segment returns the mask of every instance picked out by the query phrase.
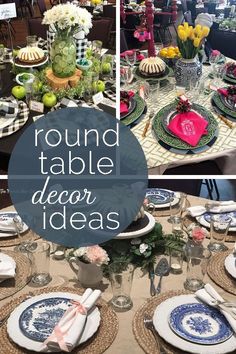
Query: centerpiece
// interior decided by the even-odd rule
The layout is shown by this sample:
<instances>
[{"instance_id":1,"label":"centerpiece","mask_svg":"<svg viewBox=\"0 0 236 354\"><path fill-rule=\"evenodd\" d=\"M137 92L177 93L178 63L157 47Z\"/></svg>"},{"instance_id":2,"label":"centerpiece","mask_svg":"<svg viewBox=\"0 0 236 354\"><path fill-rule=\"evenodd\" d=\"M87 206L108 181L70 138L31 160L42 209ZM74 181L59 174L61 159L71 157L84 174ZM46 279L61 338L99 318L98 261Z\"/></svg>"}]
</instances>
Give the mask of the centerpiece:
<instances>
[{"instance_id":1,"label":"centerpiece","mask_svg":"<svg viewBox=\"0 0 236 354\"><path fill-rule=\"evenodd\" d=\"M177 85L188 87L191 79L197 81L200 77L202 73L202 65L198 58L198 54L202 46L203 41L208 35L210 30L208 27L197 24L194 28L186 22L182 25L179 24L177 34L178 32L177 41L178 47L181 54L181 58L177 62L175 68L175 74Z\"/></svg>"},{"instance_id":2,"label":"centerpiece","mask_svg":"<svg viewBox=\"0 0 236 354\"><path fill-rule=\"evenodd\" d=\"M51 48L51 53L50 53L52 64L52 70L54 75L59 78L66 78L74 75L76 70L76 45L73 36L82 31L87 35L92 25L92 15L85 9L72 4L59 4L61 5L54 6L49 10L44 13L44 17L42 23L50 26L50 28L55 34L55 38Z\"/></svg>"}]
</instances>

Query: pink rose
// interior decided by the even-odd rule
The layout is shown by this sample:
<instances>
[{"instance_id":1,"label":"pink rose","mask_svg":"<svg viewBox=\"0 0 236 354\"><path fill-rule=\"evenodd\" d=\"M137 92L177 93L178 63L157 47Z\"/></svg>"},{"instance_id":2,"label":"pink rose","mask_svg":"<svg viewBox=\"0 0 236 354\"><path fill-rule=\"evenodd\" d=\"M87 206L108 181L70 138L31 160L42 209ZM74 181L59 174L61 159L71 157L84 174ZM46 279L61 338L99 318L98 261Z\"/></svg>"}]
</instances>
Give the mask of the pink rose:
<instances>
[{"instance_id":1,"label":"pink rose","mask_svg":"<svg viewBox=\"0 0 236 354\"><path fill-rule=\"evenodd\" d=\"M97 245L93 245L95 246L91 246L87 247L87 251L86 252L85 257L89 263L94 263L98 265L107 264L108 264L109 260L108 254L107 253L104 249Z\"/></svg>"},{"instance_id":2,"label":"pink rose","mask_svg":"<svg viewBox=\"0 0 236 354\"><path fill-rule=\"evenodd\" d=\"M216 50L212 50L211 55L217 57L215 56L219 56L221 54L220 51Z\"/></svg>"},{"instance_id":3,"label":"pink rose","mask_svg":"<svg viewBox=\"0 0 236 354\"><path fill-rule=\"evenodd\" d=\"M196 242L200 243L204 240L208 233L208 231L204 228L196 226L192 230L192 239Z\"/></svg>"}]
</instances>

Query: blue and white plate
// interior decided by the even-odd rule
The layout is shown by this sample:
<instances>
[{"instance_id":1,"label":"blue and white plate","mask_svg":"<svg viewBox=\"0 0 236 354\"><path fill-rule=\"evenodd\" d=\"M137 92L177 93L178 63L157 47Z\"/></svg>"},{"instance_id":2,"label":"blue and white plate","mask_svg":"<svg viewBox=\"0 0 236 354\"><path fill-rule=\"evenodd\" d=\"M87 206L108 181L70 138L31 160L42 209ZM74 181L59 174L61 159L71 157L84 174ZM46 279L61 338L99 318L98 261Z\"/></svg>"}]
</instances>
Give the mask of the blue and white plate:
<instances>
[{"instance_id":1,"label":"blue and white plate","mask_svg":"<svg viewBox=\"0 0 236 354\"><path fill-rule=\"evenodd\" d=\"M7 322L7 332L10 339L19 346L35 352L56 352L53 348L50 349L46 348L42 349L42 339L52 331L52 327L61 317L65 311L70 305L70 300L80 301L81 297L80 295L64 292L51 292L51 293L34 296L24 301L15 308L11 314ZM100 324L101 319L100 312L95 305L88 313L87 319L83 331L79 340L78 345L84 343L96 333ZM39 335L35 335L37 331Z\"/></svg>"},{"instance_id":2,"label":"blue and white plate","mask_svg":"<svg viewBox=\"0 0 236 354\"><path fill-rule=\"evenodd\" d=\"M231 223L229 229L229 231L236 231L236 211L232 211L234 212L229 212L217 214L215 213L210 213L208 212L202 215L203 216L196 217L197 220L201 225L209 228L210 227L211 217L213 215L222 215L222 217L230 217L231 219Z\"/></svg>"},{"instance_id":3,"label":"blue and white plate","mask_svg":"<svg viewBox=\"0 0 236 354\"><path fill-rule=\"evenodd\" d=\"M149 199L150 203L152 203L155 205L159 205L169 203L171 199L174 195L174 192L165 189L151 188L153 189L148 189L146 193L146 197Z\"/></svg>"},{"instance_id":4,"label":"blue and white plate","mask_svg":"<svg viewBox=\"0 0 236 354\"><path fill-rule=\"evenodd\" d=\"M172 330L181 337L188 341L200 344L207 345L214 345L218 343L221 343L229 339L233 334L233 332L229 324L223 315L216 309L211 307L204 304L196 303L190 303L188 304L184 304L177 307L170 313L169 320L169 324Z\"/></svg>"},{"instance_id":5,"label":"blue and white plate","mask_svg":"<svg viewBox=\"0 0 236 354\"><path fill-rule=\"evenodd\" d=\"M22 313L19 319L19 325L21 330L25 336L33 340L42 342L46 340L51 334L55 326L60 320L65 312L71 305L70 299L66 298L49 298L36 302L25 309Z\"/></svg>"}]
</instances>

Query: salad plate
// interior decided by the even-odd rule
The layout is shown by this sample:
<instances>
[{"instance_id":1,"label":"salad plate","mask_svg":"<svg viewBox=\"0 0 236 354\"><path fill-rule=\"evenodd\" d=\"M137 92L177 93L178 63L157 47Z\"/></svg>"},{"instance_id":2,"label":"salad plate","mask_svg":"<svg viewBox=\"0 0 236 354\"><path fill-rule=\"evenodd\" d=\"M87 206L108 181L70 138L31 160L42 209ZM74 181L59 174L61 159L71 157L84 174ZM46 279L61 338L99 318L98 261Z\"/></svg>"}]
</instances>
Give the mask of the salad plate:
<instances>
[{"instance_id":1,"label":"salad plate","mask_svg":"<svg viewBox=\"0 0 236 354\"><path fill-rule=\"evenodd\" d=\"M127 116L124 118L122 118L122 123L126 125L127 126L132 127L133 125L138 123L142 118L143 117L146 110L146 104L144 100L137 94L132 98L134 99L136 104L135 108L132 113L131 113Z\"/></svg>"},{"instance_id":2,"label":"salad plate","mask_svg":"<svg viewBox=\"0 0 236 354\"><path fill-rule=\"evenodd\" d=\"M236 117L236 112L235 110L228 107L222 100L221 95L217 92L215 92L212 97L212 105L216 111L216 112L225 116L229 119L235 121Z\"/></svg>"},{"instance_id":3,"label":"salad plate","mask_svg":"<svg viewBox=\"0 0 236 354\"><path fill-rule=\"evenodd\" d=\"M202 215L195 218L201 225L206 227L209 228L210 226L211 216L214 214L207 212ZM231 223L229 229L229 231L236 231L236 211L232 211L234 212L219 213L221 214L216 213L215 215L222 215L222 217L226 216L227 217L231 217Z\"/></svg>"},{"instance_id":4,"label":"salad plate","mask_svg":"<svg viewBox=\"0 0 236 354\"><path fill-rule=\"evenodd\" d=\"M154 313L153 319L153 323L156 330L161 337L170 344L180 350L180 352L186 352L196 354L223 354L228 353L235 352L236 348L236 337L232 335L222 343L213 344L209 345L204 344L194 343L190 341L183 338L173 331L169 323L170 314L175 310L177 306L196 303L197 304L202 304L196 297L193 293L189 295L185 295L175 296L164 301L159 305L157 307Z\"/></svg>"},{"instance_id":5,"label":"salad plate","mask_svg":"<svg viewBox=\"0 0 236 354\"><path fill-rule=\"evenodd\" d=\"M169 323L172 330L178 335L184 339L188 341L200 344L206 345L210 345L224 342L232 336L233 332L229 324L223 314L222 314L216 309L212 307L208 306L204 304L192 303L177 306L170 314L169 319Z\"/></svg>"},{"instance_id":6,"label":"salad plate","mask_svg":"<svg viewBox=\"0 0 236 354\"><path fill-rule=\"evenodd\" d=\"M232 277L236 279L236 256L233 254L229 254L225 259L224 263L226 270Z\"/></svg>"},{"instance_id":7,"label":"salad plate","mask_svg":"<svg viewBox=\"0 0 236 354\"><path fill-rule=\"evenodd\" d=\"M79 301L82 296L64 292L53 292L51 293L38 295L26 300L16 307L9 317L7 324L7 331L10 338L18 345L29 350L37 352L42 352L42 341L47 337L55 324L61 317L69 305L71 300ZM94 307L88 314L86 323L78 345L84 343L96 333L100 324L100 313L97 307ZM48 348L43 352L51 352Z\"/></svg>"},{"instance_id":8,"label":"salad plate","mask_svg":"<svg viewBox=\"0 0 236 354\"><path fill-rule=\"evenodd\" d=\"M159 209L166 208L170 207L170 201L173 196L174 199L172 203L172 206L178 204L179 200L179 196L178 192L174 192L170 190L158 188L149 188L151 189L147 189L146 196L144 196L148 199L150 203L155 205L155 209Z\"/></svg>"},{"instance_id":9,"label":"salad plate","mask_svg":"<svg viewBox=\"0 0 236 354\"><path fill-rule=\"evenodd\" d=\"M9 221L7 220L12 219L19 214L15 213L17 212L0 212L0 223L4 222L5 221ZM7 228L3 230L1 230L1 225L0 227L0 238L4 238L16 236L17 234L17 232L13 231L7 231ZM22 230L20 231L20 235L21 234L27 231L30 228L24 223L23 222Z\"/></svg>"}]
</instances>

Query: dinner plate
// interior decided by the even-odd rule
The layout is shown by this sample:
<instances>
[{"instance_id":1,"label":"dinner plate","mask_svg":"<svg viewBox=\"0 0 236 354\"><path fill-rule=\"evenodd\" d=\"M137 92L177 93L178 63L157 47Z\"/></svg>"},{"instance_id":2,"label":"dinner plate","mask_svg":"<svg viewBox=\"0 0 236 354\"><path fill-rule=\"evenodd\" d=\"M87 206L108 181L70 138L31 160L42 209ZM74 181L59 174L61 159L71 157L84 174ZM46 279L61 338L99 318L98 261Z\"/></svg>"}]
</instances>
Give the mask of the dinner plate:
<instances>
[{"instance_id":1,"label":"dinner plate","mask_svg":"<svg viewBox=\"0 0 236 354\"><path fill-rule=\"evenodd\" d=\"M211 215L213 215L213 213L211 213L207 212L200 216L196 217L196 219L201 225L206 227L209 228L210 226ZM236 212L229 212L225 213L220 213L221 214L226 216L230 216L232 220L231 221L230 228L229 226L229 231L236 231ZM218 215L219 213L214 213L214 215Z\"/></svg>"},{"instance_id":2,"label":"dinner plate","mask_svg":"<svg viewBox=\"0 0 236 354\"><path fill-rule=\"evenodd\" d=\"M132 97L129 101L129 105L128 112L126 113L121 113L120 115L120 119L124 119L125 118L133 112L136 106L136 100Z\"/></svg>"},{"instance_id":3,"label":"dinner plate","mask_svg":"<svg viewBox=\"0 0 236 354\"><path fill-rule=\"evenodd\" d=\"M196 104L192 104L192 109L196 110L196 112L205 118L206 116L209 123L207 129L209 134L202 136L202 137L197 145L193 147L180 139L171 135L164 130L163 124L164 116L168 116L170 112L176 109L176 102L172 102L174 103L169 104L164 107L154 116L152 128L157 139L176 149L191 150L197 149L207 145L208 143L212 141L215 136L217 130L218 124L216 120L210 111L206 110L203 106Z\"/></svg>"},{"instance_id":4,"label":"dinner plate","mask_svg":"<svg viewBox=\"0 0 236 354\"><path fill-rule=\"evenodd\" d=\"M12 217L19 215L15 212L0 212L0 222L5 220L9 218L14 218ZM12 231L12 233L4 232L0 230L0 238L5 238L12 237L17 235L17 232ZM25 232L29 229L27 225L24 222L23 225L22 231L20 231L20 235L21 234Z\"/></svg>"},{"instance_id":5,"label":"dinner plate","mask_svg":"<svg viewBox=\"0 0 236 354\"><path fill-rule=\"evenodd\" d=\"M220 313L219 310L204 304L191 303L177 306L170 314L169 319L169 323L172 330L178 335L188 341L200 344L206 345L210 345L224 342L232 336L233 332L229 324L223 314Z\"/></svg>"},{"instance_id":6,"label":"dinner plate","mask_svg":"<svg viewBox=\"0 0 236 354\"><path fill-rule=\"evenodd\" d=\"M234 102L227 97L221 94L220 93L220 97L221 101L225 106L226 107L232 111L235 112L236 110L236 106Z\"/></svg>"},{"instance_id":7,"label":"dinner plate","mask_svg":"<svg viewBox=\"0 0 236 354\"><path fill-rule=\"evenodd\" d=\"M146 104L144 100L137 94L133 97L136 102L136 106L132 113L123 119L122 118L122 123L126 125L127 126L132 127L133 125L138 123L142 118L146 109Z\"/></svg>"},{"instance_id":8,"label":"dinner plate","mask_svg":"<svg viewBox=\"0 0 236 354\"><path fill-rule=\"evenodd\" d=\"M13 267L16 267L16 263L15 260L11 257L4 253L0 252L0 262L2 262L6 261L11 263Z\"/></svg>"},{"instance_id":9,"label":"dinner plate","mask_svg":"<svg viewBox=\"0 0 236 354\"><path fill-rule=\"evenodd\" d=\"M232 277L236 279L236 256L233 254L228 255L225 259L225 263L224 261L225 267L227 271Z\"/></svg>"},{"instance_id":10,"label":"dinner plate","mask_svg":"<svg viewBox=\"0 0 236 354\"><path fill-rule=\"evenodd\" d=\"M156 222L154 217L149 213L145 211L145 216L147 220L147 222L145 222L144 227L139 228L136 230L134 230L123 232L116 236L115 239L127 239L140 237L152 231L155 226L155 224Z\"/></svg>"},{"instance_id":11,"label":"dinner plate","mask_svg":"<svg viewBox=\"0 0 236 354\"><path fill-rule=\"evenodd\" d=\"M153 319L153 323L156 330L163 339L173 346L177 348L181 351L196 354L223 354L233 352L235 352L236 348L236 336L234 335L228 339L221 343L209 345L200 344L194 343L182 338L174 332L171 328L169 324L169 318L170 314L177 306L187 304L198 303L196 304L202 303L195 297L194 293L189 295L182 295L173 297L168 299L164 301L159 305L157 307L154 313Z\"/></svg>"},{"instance_id":12,"label":"dinner plate","mask_svg":"<svg viewBox=\"0 0 236 354\"><path fill-rule=\"evenodd\" d=\"M235 121L236 117L236 111L231 109L225 105L222 101L221 96L218 92L214 92L213 96L212 97L212 104L215 109L219 111L216 113L223 114L227 118L231 120Z\"/></svg>"},{"instance_id":13,"label":"dinner plate","mask_svg":"<svg viewBox=\"0 0 236 354\"><path fill-rule=\"evenodd\" d=\"M147 189L146 196L145 196L150 202L151 203L155 205L155 209L162 209L170 207L170 198L172 195L173 194L174 195L174 199L172 203L172 207L173 206L179 203L179 196L178 192L174 192L170 190L165 189L153 188L149 188L151 189ZM161 203L160 194L164 195L163 194L163 193L167 196L166 192L167 193L169 193L169 197L166 197L166 201ZM159 199L159 202L157 202L158 200L156 199Z\"/></svg>"},{"instance_id":14,"label":"dinner plate","mask_svg":"<svg viewBox=\"0 0 236 354\"><path fill-rule=\"evenodd\" d=\"M50 299L54 305L54 299L62 298L62 301L69 300L74 300L79 301L81 297L80 295L73 294L65 292L54 292L35 296L23 302L18 306L15 309L10 316L7 323L7 331L10 338L12 340L18 345L29 350L40 352L42 351L42 342L28 338L22 331L20 325L20 318L23 313L28 314L29 320L28 327L26 321L21 323L22 327L24 322L25 329L27 327L27 334L32 328L34 333L37 329L42 334L45 327L47 332L49 328L49 323L52 324L59 315L58 307L56 307L56 314L54 314L54 307L50 305ZM79 343L80 344L85 342L95 334L100 324L100 312L96 306L88 315L84 330L81 336ZM35 304L40 302L43 304L42 300L49 300L48 304L46 314L42 314L46 307L43 307L41 311ZM31 314L30 306L33 310L33 318ZM51 306L51 312L47 312ZM52 352L47 350L43 352ZM40 318L39 322L35 321ZM23 312L28 309L30 311Z\"/></svg>"}]
</instances>

